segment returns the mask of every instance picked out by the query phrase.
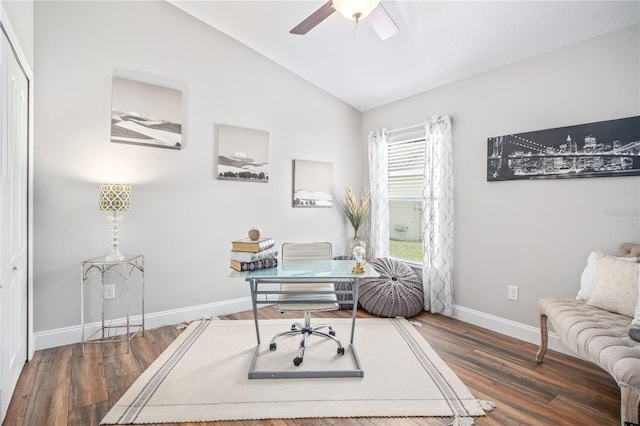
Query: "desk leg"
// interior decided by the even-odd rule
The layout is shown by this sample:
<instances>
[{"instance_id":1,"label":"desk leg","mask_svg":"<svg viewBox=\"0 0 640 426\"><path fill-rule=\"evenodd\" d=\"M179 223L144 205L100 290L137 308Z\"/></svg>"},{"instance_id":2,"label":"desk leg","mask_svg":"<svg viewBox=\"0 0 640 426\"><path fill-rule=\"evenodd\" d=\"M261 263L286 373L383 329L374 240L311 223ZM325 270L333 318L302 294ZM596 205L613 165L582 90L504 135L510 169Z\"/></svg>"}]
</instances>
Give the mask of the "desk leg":
<instances>
[{"instance_id":1,"label":"desk leg","mask_svg":"<svg viewBox=\"0 0 640 426\"><path fill-rule=\"evenodd\" d=\"M249 281L250 285L252 304L253 313L256 332L257 343L259 346L261 342L260 337L258 320L257 301L257 279L250 279Z\"/></svg>"},{"instance_id":2,"label":"desk leg","mask_svg":"<svg viewBox=\"0 0 640 426\"><path fill-rule=\"evenodd\" d=\"M352 292L353 306L352 319L351 334L351 338L350 343L353 344L354 342L355 325L356 321L358 304L359 288L359 280L355 278L352 282Z\"/></svg>"}]
</instances>

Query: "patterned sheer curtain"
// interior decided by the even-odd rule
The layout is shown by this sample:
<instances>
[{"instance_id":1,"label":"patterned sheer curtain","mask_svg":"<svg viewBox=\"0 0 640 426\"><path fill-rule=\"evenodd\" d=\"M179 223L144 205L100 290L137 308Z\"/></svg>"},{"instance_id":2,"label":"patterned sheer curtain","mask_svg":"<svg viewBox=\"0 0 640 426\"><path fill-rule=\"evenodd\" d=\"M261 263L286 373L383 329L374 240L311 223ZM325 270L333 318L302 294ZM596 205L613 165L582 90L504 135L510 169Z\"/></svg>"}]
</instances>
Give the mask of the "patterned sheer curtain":
<instances>
[{"instance_id":1,"label":"patterned sheer curtain","mask_svg":"<svg viewBox=\"0 0 640 426\"><path fill-rule=\"evenodd\" d=\"M433 116L427 118L425 126L426 136L426 152L423 197L423 280L425 299L425 310L450 316L453 312L453 282L452 278L453 264L453 232L454 228L453 175L451 118L447 116Z\"/></svg>"},{"instance_id":2,"label":"patterned sheer curtain","mask_svg":"<svg viewBox=\"0 0 640 426\"><path fill-rule=\"evenodd\" d=\"M371 198L370 227L370 233L369 233L372 258L383 257L389 257L389 212L388 189L388 134L386 129L372 131L369 135L368 145L369 153L369 174Z\"/></svg>"}]
</instances>

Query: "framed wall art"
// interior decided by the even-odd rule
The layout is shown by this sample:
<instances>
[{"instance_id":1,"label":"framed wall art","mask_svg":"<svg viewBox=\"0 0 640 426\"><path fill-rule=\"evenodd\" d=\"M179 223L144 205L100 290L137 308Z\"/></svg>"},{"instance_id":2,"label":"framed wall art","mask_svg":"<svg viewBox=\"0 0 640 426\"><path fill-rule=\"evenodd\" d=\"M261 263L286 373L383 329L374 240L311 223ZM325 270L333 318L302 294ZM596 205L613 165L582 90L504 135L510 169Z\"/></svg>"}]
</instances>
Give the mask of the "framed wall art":
<instances>
[{"instance_id":1,"label":"framed wall art","mask_svg":"<svg viewBox=\"0 0 640 426\"><path fill-rule=\"evenodd\" d=\"M332 183L332 163L302 160L293 160L293 188L292 207L333 207L333 198L331 189Z\"/></svg>"},{"instance_id":2,"label":"framed wall art","mask_svg":"<svg viewBox=\"0 0 640 426\"><path fill-rule=\"evenodd\" d=\"M218 125L218 133L217 178L221 180L230 180L265 183L269 183L269 132L227 125Z\"/></svg>"},{"instance_id":3,"label":"framed wall art","mask_svg":"<svg viewBox=\"0 0 640 426\"><path fill-rule=\"evenodd\" d=\"M178 90L127 79L114 76L112 82L112 101L111 142L175 149L182 149L182 92Z\"/></svg>"},{"instance_id":4,"label":"framed wall art","mask_svg":"<svg viewBox=\"0 0 640 426\"><path fill-rule=\"evenodd\" d=\"M640 116L523 133L512 134L488 138L487 159L487 181L529 179L573 178L627 176L640 175Z\"/></svg>"}]
</instances>

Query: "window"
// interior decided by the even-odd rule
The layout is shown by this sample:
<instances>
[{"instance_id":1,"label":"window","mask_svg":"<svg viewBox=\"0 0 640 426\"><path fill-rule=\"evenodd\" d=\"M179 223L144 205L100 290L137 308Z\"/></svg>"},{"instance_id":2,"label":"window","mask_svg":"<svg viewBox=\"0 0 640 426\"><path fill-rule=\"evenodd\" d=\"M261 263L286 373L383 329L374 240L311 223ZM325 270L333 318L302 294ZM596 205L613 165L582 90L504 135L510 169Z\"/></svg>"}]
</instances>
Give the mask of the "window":
<instances>
[{"instance_id":1,"label":"window","mask_svg":"<svg viewBox=\"0 0 640 426\"><path fill-rule=\"evenodd\" d=\"M391 142L388 146L389 225L389 253L391 257L417 262L423 262L422 243L423 227L422 222L423 210L422 193L424 176L425 156L425 137Z\"/></svg>"}]
</instances>

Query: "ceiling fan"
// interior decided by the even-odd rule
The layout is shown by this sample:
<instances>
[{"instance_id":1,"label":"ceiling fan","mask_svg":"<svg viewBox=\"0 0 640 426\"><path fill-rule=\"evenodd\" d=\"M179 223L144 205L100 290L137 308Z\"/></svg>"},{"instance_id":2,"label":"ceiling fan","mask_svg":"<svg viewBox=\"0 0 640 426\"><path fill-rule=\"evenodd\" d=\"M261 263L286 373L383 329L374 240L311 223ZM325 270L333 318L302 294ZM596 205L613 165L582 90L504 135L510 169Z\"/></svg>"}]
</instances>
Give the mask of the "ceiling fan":
<instances>
[{"instance_id":1,"label":"ceiling fan","mask_svg":"<svg viewBox=\"0 0 640 426\"><path fill-rule=\"evenodd\" d=\"M354 21L356 25L362 19L366 17L374 30L383 41L397 33L400 30L382 5L379 0L330 0L296 26L289 32L292 34L304 35L332 14L336 10L344 16Z\"/></svg>"}]
</instances>

